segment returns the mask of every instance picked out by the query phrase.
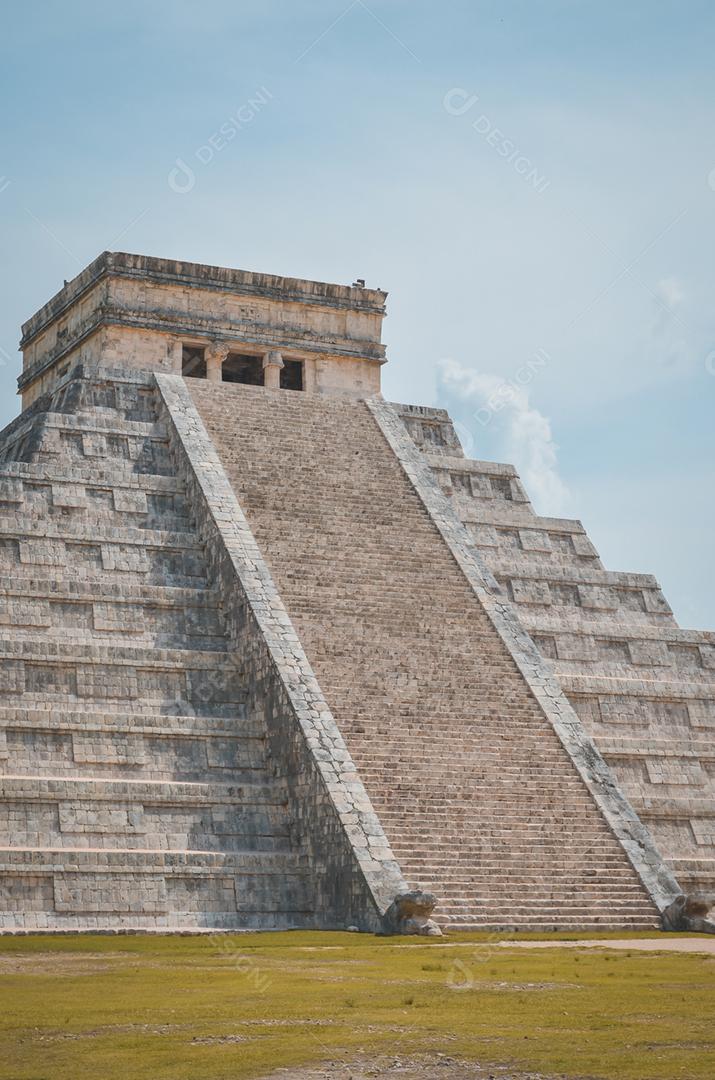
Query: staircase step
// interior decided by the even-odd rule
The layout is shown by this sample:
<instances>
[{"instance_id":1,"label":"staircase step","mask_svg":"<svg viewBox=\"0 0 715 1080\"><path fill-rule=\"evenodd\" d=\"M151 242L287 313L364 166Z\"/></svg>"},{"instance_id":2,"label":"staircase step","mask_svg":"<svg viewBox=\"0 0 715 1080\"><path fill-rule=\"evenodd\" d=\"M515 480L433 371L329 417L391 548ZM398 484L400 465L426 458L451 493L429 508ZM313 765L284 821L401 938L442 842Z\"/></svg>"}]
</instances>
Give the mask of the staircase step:
<instances>
[{"instance_id":1,"label":"staircase step","mask_svg":"<svg viewBox=\"0 0 715 1080\"><path fill-rule=\"evenodd\" d=\"M615 926L654 925L658 914L430 519L364 403L301 394L283 395L245 386L218 387L192 379L190 389L310 661L403 871L415 886L427 882L440 899L438 914L460 903L480 926L498 923L502 918L496 881L514 900L509 921L531 925L536 909L547 909L556 925L609 917ZM574 905L573 878L589 883ZM652 579L616 578L614 584L652 584ZM500 874L499 854L509 852L508 874Z\"/></svg>"}]
</instances>

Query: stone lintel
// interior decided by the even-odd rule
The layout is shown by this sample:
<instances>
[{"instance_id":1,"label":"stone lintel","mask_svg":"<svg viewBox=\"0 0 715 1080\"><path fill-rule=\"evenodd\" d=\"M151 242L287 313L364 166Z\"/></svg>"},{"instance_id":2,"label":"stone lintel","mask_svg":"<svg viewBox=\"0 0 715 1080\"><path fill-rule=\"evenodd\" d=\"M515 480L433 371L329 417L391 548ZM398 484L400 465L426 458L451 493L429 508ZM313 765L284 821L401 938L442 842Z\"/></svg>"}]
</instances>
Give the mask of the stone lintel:
<instances>
[{"instance_id":1,"label":"stone lintel","mask_svg":"<svg viewBox=\"0 0 715 1080\"><path fill-rule=\"evenodd\" d=\"M105 251L60 290L22 325L21 349L42 329L61 315L101 279L109 275L162 284L178 284L188 287L231 292L247 296L257 296L289 302L314 304L350 310L356 309L385 316L386 291L258 273L248 271L126 253Z\"/></svg>"}]
</instances>

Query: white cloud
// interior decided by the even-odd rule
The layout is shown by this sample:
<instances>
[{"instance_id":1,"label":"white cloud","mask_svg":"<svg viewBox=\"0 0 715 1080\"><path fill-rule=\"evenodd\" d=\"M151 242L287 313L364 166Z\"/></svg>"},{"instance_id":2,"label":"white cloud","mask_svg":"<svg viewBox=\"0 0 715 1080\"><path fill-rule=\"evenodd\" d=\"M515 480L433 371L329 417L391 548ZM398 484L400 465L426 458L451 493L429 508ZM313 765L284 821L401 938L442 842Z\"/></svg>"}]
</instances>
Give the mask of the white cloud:
<instances>
[{"instance_id":1,"label":"white cloud","mask_svg":"<svg viewBox=\"0 0 715 1080\"><path fill-rule=\"evenodd\" d=\"M438 364L438 383L440 395L468 403L472 407L470 424L460 422L458 430L467 454L474 454L474 439L465 438L465 429L474 435L480 430L495 434L500 454L516 467L537 511L544 514L557 515L566 513L569 502L569 492L558 471L557 447L553 438L549 419L530 404L527 386L491 373L476 372L451 359L443 359Z\"/></svg>"},{"instance_id":2,"label":"white cloud","mask_svg":"<svg viewBox=\"0 0 715 1080\"><path fill-rule=\"evenodd\" d=\"M685 295L679 282L674 277L662 279L658 282L654 291L657 299L669 309L674 312L683 300Z\"/></svg>"},{"instance_id":3,"label":"white cloud","mask_svg":"<svg viewBox=\"0 0 715 1080\"><path fill-rule=\"evenodd\" d=\"M685 327L679 314L679 310L685 297L685 293L679 281L672 276L658 281L653 293L654 315L651 348L646 354L650 358L653 375L680 378L691 375L696 361L695 355L684 336Z\"/></svg>"}]
</instances>

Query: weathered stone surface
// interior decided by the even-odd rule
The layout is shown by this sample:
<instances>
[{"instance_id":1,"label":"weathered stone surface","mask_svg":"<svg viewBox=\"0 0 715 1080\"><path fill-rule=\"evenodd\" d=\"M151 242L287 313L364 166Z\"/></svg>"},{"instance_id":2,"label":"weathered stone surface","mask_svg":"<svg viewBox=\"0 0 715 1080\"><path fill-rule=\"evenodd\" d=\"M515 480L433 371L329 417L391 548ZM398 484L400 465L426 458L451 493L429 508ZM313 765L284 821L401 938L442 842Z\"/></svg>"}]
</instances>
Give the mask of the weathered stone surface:
<instances>
[{"instance_id":1,"label":"weathered stone surface","mask_svg":"<svg viewBox=\"0 0 715 1080\"><path fill-rule=\"evenodd\" d=\"M0 440L0 475L10 507L0 521L0 534L13 536L12 562L0 572L0 929L169 929L356 925L377 930L392 896L404 886L390 853L356 856L339 813L375 824L336 730L330 728L310 671L298 701L299 647L227 483L222 480L205 436L192 437L178 412L175 425L151 375L78 369L55 395L40 400ZM103 439L63 446L41 432L75 432L102 423ZM250 562L240 571L257 583L245 594L234 562L248 544ZM317 741L330 751L323 762L311 748L306 716L313 716ZM190 400L179 378L173 396Z\"/></svg>"},{"instance_id":2,"label":"weathered stone surface","mask_svg":"<svg viewBox=\"0 0 715 1080\"><path fill-rule=\"evenodd\" d=\"M676 931L694 933L704 933L715 934L715 922L706 917L715 903L715 899L703 899L679 895L663 914L663 928L667 931Z\"/></svg>"},{"instance_id":3,"label":"weathered stone surface","mask_svg":"<svg viewBox=\"0 0 715 1080\"><path fill-rule=\"evenodd\" d=\"M288 611L394 853L412 889L428 890L439 897L435 919L453 926L657 925L657 910L548 721L535 694L514 661L515 640L501 636L471 586L465 561L455 559L447 526L462 529L447 502L426 505L405 473L402 453L411 447L416 463L432 476L396 417L405 445L396 445L374 414L390 407L373 401L367 405L302 394L271 393L252 387L217 387L196 379L190 383L193 396ZM608 785L608 772L589 743L592 755L583 766L596 790ZM355 846L364 850L365 839L354 835ZM640 836L633 812L628 825ZM367 851L382 850L377 838ZM533 645L526 664L536 662Z\"/></svg>"},{"instance_id":4,"label":"weathered stone surface","mask_svg":"<svg viewBox=\"0 0 715 1080\"><path fill-rule=\"evenodd\" d=\"M484 497L475 486L472 498L456 498L445 481L457 469L490 478L497 469L509 474L512 467L465 460L448 416L443 411L404 406L395 406L443 491L447 492L482 561L514 600L520 622L550 663L563 690L610 767L611 772L684 889L715 896L715 756L707 733L715 724L715 682L709 654L715 649L713 633L679 629L655 579L647 575L606 572L579 522L538 516L527 503L516 508L507 498ZM435 437L421 437L426 414L441 429L440 440L451 452L435 454ZM538 551L523 537L535 531L549 536L552 551Z\"/></svg>"},{"instance_id":5,"label":"weathered stone surface","mask_svg":"<svg viewBox=\"0 0 715 1080\"><path fill-rule=\"evenodd\" d=\"M208 378L220 381L220 366L230 353L255 355L261 363L266 356L302 364L303 384L308 391L364 397L379 391L384 351L380 338L386 293L358 284L350 287L114 252L104 252L23 325L23 372L19 381L25 407L58 385L71 365L79 361L127 369L182 374L182 344L204 350ZM87 431L81 436L84 456L103 457L106 435ZM269 378L279 381L278 367L268 360ZM111 407L112 393L108 391L98 407Z\"/></svg>"},{"instance_id":6,"label":"weathered stone surface","mask_svg":"<svg viewBox=\"0 0 715 1080\"><path fill-rule=\"evenodd\" d=\"M442 931L437 923L431 917L438 899L431 893L420 891L412 891L396 896L385 916L386 927L395 933L410 935L415 934L425 936L442 936Z\"/></svg>"},{"instance_id":7,"label":"weathered stone surface","mask_svg":"<svg viewBox=\"0 0 715 1080\"><path fill-rule=\"evenodd\" d=\"M606 571L580 522L536 516L513 466L466 459L448 414L428 407L389 405L378 398L384 292L106 252L23 326L23 412L0 436L0 930L231 928L325 926L434 934L440 925L529 927L646 926L707 930L709 898L715 894L715 802L712 733L715 722L715 635L679 629L654 577Z\"/></svg>"}]
</instances>

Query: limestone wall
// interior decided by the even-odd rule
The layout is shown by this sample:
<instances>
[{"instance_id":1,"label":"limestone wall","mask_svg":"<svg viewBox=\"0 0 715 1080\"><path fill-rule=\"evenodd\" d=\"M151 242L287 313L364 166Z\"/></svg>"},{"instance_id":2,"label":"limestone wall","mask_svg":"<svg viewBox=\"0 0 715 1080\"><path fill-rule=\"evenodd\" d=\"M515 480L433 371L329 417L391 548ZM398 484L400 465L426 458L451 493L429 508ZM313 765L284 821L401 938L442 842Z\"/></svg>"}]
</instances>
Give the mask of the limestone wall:
<instances>
[{"instance_id":1,"label":"limestone wall","mask_svg":"<svg viewBox=\"0 0 715 1080\"><path fill-rule=\"evenodd\" d=\"M689 890L715 896L715 753L711 734L715 725L715 633L680 629L654 576L605 570L581 522L536 515L513 466L466 459L449 416L442 410L405 406L395 406L441 488L465 526L482 560L558 681L681 885Z\"/></svg>"},{"instance_id":2,"label":"limestone wall","mask_svg":"<svg viewBox=\"0 0 715 1080\"><path fill-rule=\"evenodd\" d=\"M242 597L219 534L223 526L214 520L151 375L79 366L7 428L0 442L0 930L191 930L348 925L375 929L393 896L384 873L369 884L352 849L353 823L344 828L336 803L343 788L352 799L356 791L341 774L332 792L319 778L319 750L304 737L291 688L281 682L254 611ZM308 721L316 713L317 690L304 708ZM330 747L340 768L347 764L338 744Z\"/></svg>"}]
</instances>

